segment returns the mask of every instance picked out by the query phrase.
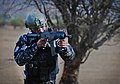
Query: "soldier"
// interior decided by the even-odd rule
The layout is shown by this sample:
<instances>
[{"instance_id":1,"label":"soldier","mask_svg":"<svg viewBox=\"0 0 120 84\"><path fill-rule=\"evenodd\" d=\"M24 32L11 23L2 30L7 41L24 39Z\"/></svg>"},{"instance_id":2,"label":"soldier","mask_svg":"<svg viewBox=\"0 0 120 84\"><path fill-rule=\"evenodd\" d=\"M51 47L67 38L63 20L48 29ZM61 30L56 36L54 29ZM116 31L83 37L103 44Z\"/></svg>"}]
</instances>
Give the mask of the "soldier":
<instances>
[{"instance_id":1,"label":"soldier","mask_svg":"<svg viewBox=\"0 0 120 84\"><path fill-rule=\"evenodd\" d=\"M56 45L55 49L56 53L56 55L54 56L51 55L51 47L45 38L41 38L37 39L34 37L27 37L28 33L21 36L16 44L14 51L14 58L16 62L19 66L21 66L25 65L25 69L24 73L26 77L24 81L24 84L56 84L56 74L57 74L59 70L58 65L58 53L61 56L64 61L73 60L73 59L75 55L74 51L70 44L69 44L67 40L62 39L62 40L59 39L55 40L54 45ZM32 34L38 34L43 32L47 30L48 29L48 25L46 20L45 15L41 14L40 15L36 14L32 13L34 14L30 14L26 17L25 24L26 28L28 28L30 29Z\"/></svg>"}]
</instances>

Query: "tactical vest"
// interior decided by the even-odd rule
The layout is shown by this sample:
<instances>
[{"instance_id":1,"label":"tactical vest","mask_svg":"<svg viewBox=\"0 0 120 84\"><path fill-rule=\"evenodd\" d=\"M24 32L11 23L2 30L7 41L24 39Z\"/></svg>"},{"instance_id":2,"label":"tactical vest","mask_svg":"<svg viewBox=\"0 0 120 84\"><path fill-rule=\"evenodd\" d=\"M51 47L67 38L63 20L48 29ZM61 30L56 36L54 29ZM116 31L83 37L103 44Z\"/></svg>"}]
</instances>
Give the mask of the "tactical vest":
<instances>
[{"instance_id":1,"label":"tactical vest","mask_svg":"<svg viewBox=\"0 0 120 84\"><path fill-rule=\"evenodd\" d=\"M56 55L57 56L52 56L51 54L51 50L49 46L45 47L47 48L38 48L37 52L36 53L32 59L30 59L32 60L28 62L25 66L26 74L26 78L34 80L47 81L51 80L50 79L50 75L53 70L55 70L56 66L56 61L58 56ZM51 76L55 79L56 77L56 73ZM31 43L33 41L28 41ZM34 41L36 40L32 40ZM30 45L29 43L28 45Z\"/></svg>"}]
</instances>

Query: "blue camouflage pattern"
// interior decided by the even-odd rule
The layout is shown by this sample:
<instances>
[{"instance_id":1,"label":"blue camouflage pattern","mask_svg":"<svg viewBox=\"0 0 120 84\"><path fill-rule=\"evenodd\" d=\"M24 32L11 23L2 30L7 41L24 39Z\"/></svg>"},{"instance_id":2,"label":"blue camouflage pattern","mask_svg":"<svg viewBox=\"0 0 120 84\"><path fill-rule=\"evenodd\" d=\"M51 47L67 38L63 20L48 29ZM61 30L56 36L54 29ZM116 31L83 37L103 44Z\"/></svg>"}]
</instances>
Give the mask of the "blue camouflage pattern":
<instances>
[{"instance_id":1,"label":"blue camouflage pattern","mask_svg":"<svg viewBox=\"0 0 120 84\"><path fill-rule=\"evenodd\" d=\"M16 62L19 66L21 66L25 65L26 73L30 74L29 73L29 69L28 68L27 70L28 66L33 68L37 67L37 70L39 67L40 71L36 70L38 71L37 74L39 73L40 76L42 69L43 68L47 68L48 67L50 68L49 73L46 74L49 74L49 80L55 80L56 78L56 74L57 74L59 70L58 63L58 53L64 61L66 61L73 60L73 59L75 55L75 53L72 47L71 46L70 44L63 52L62 49L62 48L57 47L57 41L55 41L56 45L56 53L57 53L55 57L51 56L50 44L49 46L49 43L45 49L39 48L37 46L37 41L39 40L33 37L31 38L27 37L27 34L26 34L22 36L20 36L20 37L16 44L15 48L14 49L14 58ZM26 76L28 75L26 74L25 74ZM37 77L39 76L34 76ZM48 69L44 69L46 70ZM52 63L53 62L55 63ZM43 76L43 73L42 74Z\"/></svg>"}]
</instances>

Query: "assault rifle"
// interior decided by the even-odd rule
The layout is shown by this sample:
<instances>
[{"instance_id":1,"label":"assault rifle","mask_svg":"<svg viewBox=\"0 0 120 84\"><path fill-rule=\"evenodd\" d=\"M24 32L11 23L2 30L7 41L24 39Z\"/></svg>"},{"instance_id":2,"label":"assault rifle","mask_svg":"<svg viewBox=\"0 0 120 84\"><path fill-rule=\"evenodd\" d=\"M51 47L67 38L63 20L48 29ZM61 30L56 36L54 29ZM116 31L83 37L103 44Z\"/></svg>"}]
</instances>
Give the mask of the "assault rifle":
<instances>
[{"instance_id":1,"label":"assault rifle","mask_svg":"<svg viewBox=\"0 0 120 84\"><path fill-rule=\"evenodd\" d=\"M54 31L45 31L45 32L38 34L28 34L28 37L34 37L39 38L43 38L47 39L47 40L51 47L51 51L53 57L54 56L56 55L55 49L54 40L59 39L65 39L67 37L71 38L71 35L64 34L66 33L62 31L52 32Z\"/></svg>"}]
</instances>

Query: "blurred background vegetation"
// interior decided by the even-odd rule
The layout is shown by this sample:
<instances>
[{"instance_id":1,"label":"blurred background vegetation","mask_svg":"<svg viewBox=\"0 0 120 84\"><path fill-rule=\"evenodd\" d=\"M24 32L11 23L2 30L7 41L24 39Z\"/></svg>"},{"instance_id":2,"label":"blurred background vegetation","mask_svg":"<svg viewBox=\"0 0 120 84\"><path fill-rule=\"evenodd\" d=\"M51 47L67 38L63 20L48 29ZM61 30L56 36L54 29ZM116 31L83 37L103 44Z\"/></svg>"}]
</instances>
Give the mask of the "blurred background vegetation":
<instances>
[{"instance_id":1,"label":"blurred background vegetation","mask_svg":"<svg viewBox=\"0 0 120 84\"><path fill-rule=\"evenodd\" d=\"M8 14L4 15L0 15L0 26L1 28L6 25L13 26L13 27L15 30L17 26L18 27L23 28L24 26L24 17L20 16L11 16Z\"/></svg>"}]
</instances>

